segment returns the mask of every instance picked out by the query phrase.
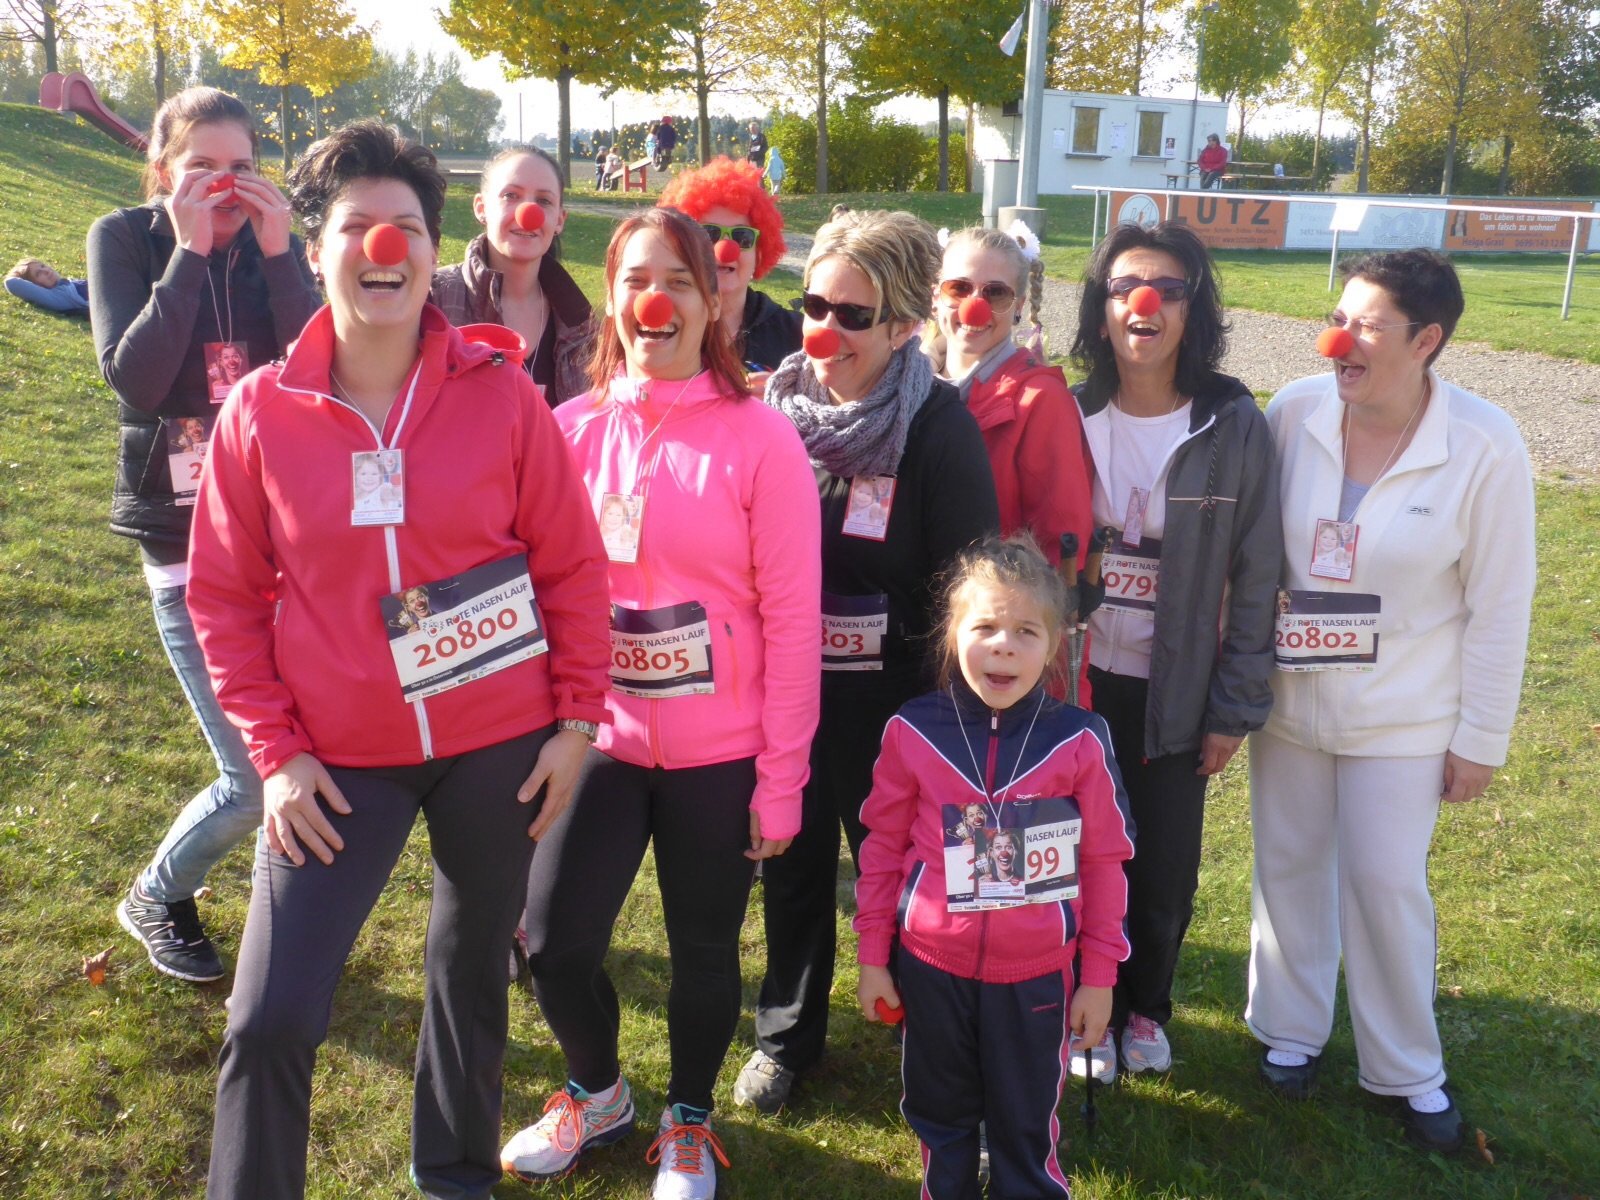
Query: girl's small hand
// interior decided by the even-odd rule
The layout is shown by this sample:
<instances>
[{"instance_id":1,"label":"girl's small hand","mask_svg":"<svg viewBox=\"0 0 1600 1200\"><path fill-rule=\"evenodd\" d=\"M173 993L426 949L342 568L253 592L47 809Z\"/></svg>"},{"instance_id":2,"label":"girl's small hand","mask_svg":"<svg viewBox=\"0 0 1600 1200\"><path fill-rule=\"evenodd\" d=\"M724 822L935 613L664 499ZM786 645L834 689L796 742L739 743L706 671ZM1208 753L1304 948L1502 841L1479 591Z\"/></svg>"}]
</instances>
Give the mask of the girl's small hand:
<instances>
[{"instance_id":1,"label":"girl's small hand","mask_svg":"<svg viewBox=\"0 0 1600 1200\"><path fill-rule=\"evenodd\" d=\"M1244 740L1240 737L1210 733L1206 733L1203 738L1201 760L1196 773L1203 776L1210 776L1218 774L1225 768Z\"/></svg>"},{"instance_id":2,"label":"girl's small hand","mask_svg":"<svg viewBox=\"0 0 1600 1200\"><path fill-rule=\"evenodd\" d=\"M214 233L212 211L228 197L226 191L210 196L205 195L207 186L224 173L214 171L190 171L183 175L174 189L163 202L179 246L202 256L208 256L213 248Z\"/></svg>"},{"instance_id":3,"label":"girl's small hand","mask_svg":"<svg viewBox=\"0 0 1600 1200\"><path fill-rule=\"evenodd\" d=\"M876 1010L877 1001L881 998L890 1009L901 1008L900 998L887 968L882 966L861 965L858 986L858 1000L865 1019L874 1023L881 1020Z\"/></svg>"},{"instance_id":4,"label":"girl's small hand","mask_svg":"<svg viewBox=\"0 0 1600 1200\"><path fill-rule=\"evenodd\" d=\"M318 793L335 813L346 815L353 811L324 766L310 754L302 752L284 764L264 782L264 830L270 850L289 859L297 866L305 865L302 843L325 865L332 865L335 853L344 849L344 842L317 803Z\"/></svg>"},{"instance_id":5,"label":"girl's small hand","mask_svg":"<svg viewBox=\"0 0 1600 1200\"><path fill-rule=\"evenodd\" d=\"M1074 1035L1084 1044L1091 1046L1098 1045L1102 1039L1112 1014L1112 988L1083 986L1074 991L1069 1010L1069 1026Z\"/></svg>"},{"instance_id":6,"label":"girl's small hand","mask_svg":"<svg viewBox=\"0 0 1600 1200\"><path fill-rule=\"evenodd\" d=\"M279 189L268 179L255 175L237 175L233 191L249 215L249 220L264 257L273 257L289 252L291 206Z\"/></svg>"},{"instance_id":7,"label":"girl's small hand","mask_svg":"<svg viewBox=\"0 0 1600 1200\"><path fill-rule=\"evenodd\" d=\"M520 803L529 804L545 787L545 798L538 816L527 831L532 840L539 841L571 802L578 774L590 744L586 736L579 731L562 729L551 736L541 749L533 771L518 791L517 798Z\"/></svg>"},{"instance_id":8,"label":"girl's small hand","mask_svg":"<svg viewBox=\"0 0 1600 1200\"><path fill-rule=\"evenodd\" d=\"M760 814L751 809L749 830L751 849L744 852L745 856L753 861L757 861L782 855L791 845L793 838L775 839L763 837Z\"/></svg>"}]
</instances>

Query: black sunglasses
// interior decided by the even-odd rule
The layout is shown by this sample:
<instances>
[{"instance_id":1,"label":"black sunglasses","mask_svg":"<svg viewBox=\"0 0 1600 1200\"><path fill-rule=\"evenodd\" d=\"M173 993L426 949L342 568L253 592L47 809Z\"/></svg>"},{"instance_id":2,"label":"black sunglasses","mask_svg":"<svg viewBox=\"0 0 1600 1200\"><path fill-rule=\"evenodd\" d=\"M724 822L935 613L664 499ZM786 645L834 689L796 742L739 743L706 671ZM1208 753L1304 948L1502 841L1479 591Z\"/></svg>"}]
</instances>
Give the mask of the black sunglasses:
<instances>
[{"instance_id":1,"label":"black sunglasses","mask_svg":"<svg viewBox=\"0 0 1600 1200\"><path fill-rule=\"evenodd\" d=\"M1169 277L1147 279L1131 276L1114 277L1107 281L1106 288L1109 296L1119 299L1126 299L1133 291L1142 286L1149 286L1155 289L1164 301L1182 301L1189 296L1189 286L1186 280Z\"/></svg>"},{"instance_id":2,"label":"black sunglasses","mask_svg":"<svg viewBox=\"0 0 1600 1200\"><path fill-rule=\"evenodd\" d=\"M825 320L829 313L833 313L841 327L852 332L864 331L888 319L890 315L887 311L880 312L869 305L831 302L816 294L805 291L802 298L802 307L806 316L817 322Z\"/></svg>"},{"instance_id":3,"label":"black sunglasses","mask_svg":"<svg viewBox=\"0 0 1600 1200\"><path fill-rule=\"evenodd\" d=\"M760 231L753 227L745 225L724 226L710 223L702 223L702 227L714 245L725 237L733 241L743 250L749 250L754 248L758 240Z\"/></svg>"}]
</instances>

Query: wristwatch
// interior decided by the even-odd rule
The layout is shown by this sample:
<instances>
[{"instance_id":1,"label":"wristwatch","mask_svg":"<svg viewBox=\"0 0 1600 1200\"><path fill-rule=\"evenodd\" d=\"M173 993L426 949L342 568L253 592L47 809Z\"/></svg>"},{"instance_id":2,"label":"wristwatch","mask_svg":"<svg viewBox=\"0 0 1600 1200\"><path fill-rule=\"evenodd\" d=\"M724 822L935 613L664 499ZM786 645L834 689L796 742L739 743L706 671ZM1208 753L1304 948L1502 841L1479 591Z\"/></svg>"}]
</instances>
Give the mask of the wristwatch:
<instances>
[{"instance_id":1,"label":"wristwatch","mask_svg":"<svg viewBox=\"0 0 1600 1200\"><path fill-rule=\"evenodd\" d=\"M593 744L597 738L599 726L594 722L576 719L559 719L556 723L558 730L577 732L585 736L589 743Z\"/></svg>"}]
</instances>

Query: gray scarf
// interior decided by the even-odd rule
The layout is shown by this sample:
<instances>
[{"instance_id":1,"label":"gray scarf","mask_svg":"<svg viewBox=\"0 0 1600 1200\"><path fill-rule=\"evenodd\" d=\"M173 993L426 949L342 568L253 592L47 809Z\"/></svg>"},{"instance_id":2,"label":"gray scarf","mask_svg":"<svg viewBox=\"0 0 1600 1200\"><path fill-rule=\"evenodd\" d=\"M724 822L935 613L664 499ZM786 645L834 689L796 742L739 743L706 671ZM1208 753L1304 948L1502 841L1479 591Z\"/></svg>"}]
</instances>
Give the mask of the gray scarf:
<instances>
[{"instance_id":1,"label":"gray scarf","mask_svg":"<svg viewBox=\"0 0 1600 1200\"><path fill-rule=\"evenodd\" d=\"M853 403L833 404L803 351L788 356L769 378L763 400L784 413L795 424L812 462L840 478L895 474L902 456L910 422L927 397L933 381L932 365L914 338L893 353L882 376L866 397Z\"/></svg>"}]
</instances>

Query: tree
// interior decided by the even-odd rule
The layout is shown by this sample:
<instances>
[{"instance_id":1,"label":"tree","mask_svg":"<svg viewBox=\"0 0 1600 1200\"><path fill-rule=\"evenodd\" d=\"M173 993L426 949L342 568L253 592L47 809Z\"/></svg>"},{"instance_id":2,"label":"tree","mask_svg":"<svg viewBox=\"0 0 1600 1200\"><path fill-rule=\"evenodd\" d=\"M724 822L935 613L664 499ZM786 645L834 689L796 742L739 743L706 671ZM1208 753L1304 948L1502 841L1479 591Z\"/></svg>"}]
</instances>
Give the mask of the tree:
<instances>
[{"instance_id":1,"label":"tree","mask_svg":"<svg viewBox=\"0 0 1600 1200\"><path fill-rule=\"evenodd\" d=\"M111 72L128 77L150 72L154 104L158 109L168 94L168 74L171 63L185 64L193 50L192 32L198 24L196 6L191 0L108 0L99 6L86 33L94 49L95 59Z\"/></svg>"},{"instance_id":2,"label":"tree","mask_svg":"<svg viewBox=\"0 0 1600 1200\"><path fill-rule=\"evenodd\" d=\"M46 74L59 70L58 46L61 40L77 21L86 15L88 8L87 0L4 0L4 7L0 14L4 22L0 27L0 39L41 45L44 53Z\"/></svg>"},{"instance_id":3,"label":"tree","mask_svg":"<svg viewBox=\"0 0 1600 1200\"><path fill-rule=\"evenodd\" d=\"M441 14L442 27L474 56L501 55L508 79L532 77L555 80L558 90L558 155L564 177L571 182L571 85L574 80L613 90L628 88L651 91L664 77L674 42L656 31L688 26L687 0L450 0L449 11Z\"/></svg>"},{"instance_id":4,"label":"tree","mask_svg":"<svg viewBox=\"0 0 1600 1200\"><path fill-rule=\"evenodd\" d=\"M372 45L368 31L356 25L354 16L341 0L207 0L207 13L221 47L221 62L236 69L255 70L261 83L279 91L279 129L286 172L292 160L289 89L296 85L305 87L313 97L325 96L341 84L360 77L371 61Z\"/></svg>"},{"instance_id":5,"label":"tree","mask_svg":"<svg viewBox=\"0 0 1600 1200\"><path fill-rule=\"evenodd\" d=\"M1329 100L1335 110L1352 121L1359 129L1357 160L1358 168L1357 192L1369 191L1372 150L1372 134L1384 88L1396 54L1392 16L1386 15L1374 23L1371 40L1364 52L1341 77L1330 94Z\"/></svg>"},{"instance_id":6,"label":"tree","mask_svg":"<svg viewBox=\"0 0 1600 1200\"><path fill-rule=\"evenodd\" d=\"M765 52L732 34L754 18L752 0L691 0L685 7L685 24L669 30L676 47L676 62L667 68L663 90L680 91L693 95L696 101L698 138L698 159L703 166L713 155L709 100L712 92L723 93L749 90L744 84Z\"/></svg>"},{"instance_id":7,"label":"tree","mask_svg":"<svg viewBox=\"0 0 1600 1200\"><path fill-rule=\"evenodd\" d=\"M1014 0L928 0L914 7L897 0L869 0L856 9L865 27L854 62L855 79L869 96L909 94L934 98L938 103L938 189L949 191L949 106L952 96L973 104L993 104L1017 97L1022 93L1022 59L1004 54L998 44L1015 17Z\"/></svg>"},{"instance_id":8,"label":"tree","mask_svg":"<svg viewBox=\"0 0 1600 1200\"><path fill-rule=\"evenodd\" d=\"M1408 107L1435 129L1443 129L1447 140L1439 194L1448 195L1453 191L1457 160L1463 137L1504 131L1504 113L1500 111L1517 92L1534 90L1538 69L1534 32L1539 23L1537 0L1420 0L1407 21L1406 84L1401 94Z\"/></svg>"},{"instance_id":9,"label":"tree","mask_svg":"<svg viewBox=\"0 0 1600 1200\"><path fill-rule=\"evenodd\" d=\"M830 100L836 104L842 99L834 85L837 79L847 78L862 35L862 24L854 18L851 0L751 0L749 24L727 32L731 44L752 55L747 77L752 85L805 95L812 107L816 123L816 192L830 191L828 163L828 125Z\"/></svg>"},{"instance_id":10,"label":"tree","mask_svg":"<svg viewBox=\"0 0 1600 1200\"><path fill-rule=\"evenodd\" d=\"M1218 0L1218 11L1212 14L1206 27L1205 55L1200 74L1200 85L1224 101L1231 101L1239 108L1240 120L1236 141L1242 141L1248 113L1260 107L1282 75L1292 53L1290 33L1298 12L1298 0ZM1189 16L1190 28L1196 31L1202 12L1198 7Z\"/></svg>"},{"instance_id":11,"label":"tree","mask_svg":"<svg viewBox=\"0 0 1600 1200\"><path fill-rule=\"evenodd\" d=\"M1299 69L1295 72L1301 81L1303 95L1317 108L1317 121L1310 174L1315 178L1319 173L1325 114L1333 95L1352 73L1356 71L1386 32L1379 16L1386 0L1303 0L1294 32L1294 40L1299 50Z\"/></svg>"}]
</instances>

